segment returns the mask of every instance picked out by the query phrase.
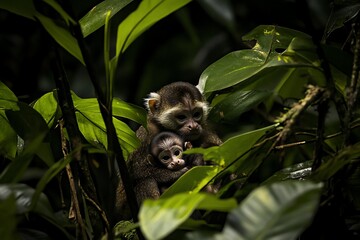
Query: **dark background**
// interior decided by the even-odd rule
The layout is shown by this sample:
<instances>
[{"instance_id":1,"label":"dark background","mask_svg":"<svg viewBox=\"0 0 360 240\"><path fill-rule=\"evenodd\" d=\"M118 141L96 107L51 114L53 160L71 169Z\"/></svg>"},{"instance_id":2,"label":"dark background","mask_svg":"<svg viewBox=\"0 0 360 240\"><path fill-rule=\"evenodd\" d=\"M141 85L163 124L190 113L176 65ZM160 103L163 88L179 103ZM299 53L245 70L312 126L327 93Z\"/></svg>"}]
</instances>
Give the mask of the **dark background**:
<instances>
[{"instance_id":1,"label":"dark background","mask_svg":"<svg viewBox=\"0 0 360 240\"><path fill-rule=\"evenodd\" d=\"M330 12L330 1L322 0L316 0L308 1L308 10L298 3L302 1L280 0L271 1L265 0L241 1L226 1L230 6L227 20L224 20L225 10L220 11L220 14L215 14L206 7L206 1L193 1L180 10L157 23L147 31L130 46L122 57L119 62L115 87L115 96L142 106L142 99L151 91L155 91L165 84L174 81L186 81L196 84L201 74L206 67L229 52L245 48L246 44L241 41L241 37L260 24L284 26L305 32L316 38L321 38ZM49 54L51 50L48 38L37 22L15 15L4 10L0 10L0 80L9 86L22 101L29 103L55 87L53 77L49 63ZM94 97L94 91L85 68L74 58L63 50L63 55L66 71L73 91L81 97ZM96 72L100 78L105 80L103 60L103 27L86 38L87 45L91 53ZM115 45L117 24L138 6L139 1L134 1L112 19L112 40ZM82 1L76 3L75 9L76 15L80 18L88 12L98 1ZM309 20L311 25L304 23Z\"/></svg>"}]
</instances>

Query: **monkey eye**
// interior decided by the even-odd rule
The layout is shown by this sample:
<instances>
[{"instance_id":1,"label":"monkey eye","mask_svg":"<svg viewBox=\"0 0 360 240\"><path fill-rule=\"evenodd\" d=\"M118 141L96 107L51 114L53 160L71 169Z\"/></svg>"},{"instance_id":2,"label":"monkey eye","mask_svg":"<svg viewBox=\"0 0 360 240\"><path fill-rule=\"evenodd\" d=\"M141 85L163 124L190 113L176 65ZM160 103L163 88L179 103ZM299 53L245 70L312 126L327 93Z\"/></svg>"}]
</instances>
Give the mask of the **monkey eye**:
<instances>
[{"instance_id":1,"label":"monkey eye","mask_svg":"<svg viewBox=\"0 0 360 240\"><path fill-rule=\"evenodd\" d=\"M176 155L174 156L178 156L182 153L181 152L180 150L175 150L174 154Z\"/></svg>"},{"instance_id":2,"label":"monkey eye","mask_svg":"<svg viewBox=\"0 0 360 240\"><path fill-rule=\"evenodd\" d=\"M162 158L164 161L168 161L170 158L170 156L166 155L164 156L162 156Z\"/></svg>"},{"instance_id":3,"label":"monkey eye","mask_svg":"<svg viewBox=\"0 0 360 240\"><path fill-rule=\"evenodd\" d=\"M202 117L202 113L199 111L197 111L193 113L193 118L197 120L201 118Z\"/></svg>"},{"instance_id":4,"label":"monkey eye","mask_svg":"<svg viewBox=\"0 0 360 240\"><path fill-rule=\"evenodd\" d=\"M186 120L187 116L186 118L186 115L182 114L179 114L174 117L179 121L182 122L185 120Z\"/></svg>"}]
</instances>

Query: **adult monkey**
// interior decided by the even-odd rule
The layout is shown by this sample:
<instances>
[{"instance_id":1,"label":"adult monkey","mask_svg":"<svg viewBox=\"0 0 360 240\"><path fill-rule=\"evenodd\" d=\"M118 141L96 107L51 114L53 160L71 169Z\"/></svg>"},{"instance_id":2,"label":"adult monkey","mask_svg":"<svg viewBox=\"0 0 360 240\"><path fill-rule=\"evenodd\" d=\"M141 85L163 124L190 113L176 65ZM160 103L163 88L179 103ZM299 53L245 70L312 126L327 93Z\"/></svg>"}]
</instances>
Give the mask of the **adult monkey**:
<instances>
[{"instance_id":1,"label":"adult monkey","mask_svg":"<svg viewBox=\"0 0 360 240\"><path fill-rule=\"evenodd\" d=\"M207 117L209 110L208 104L198 89L192 84L184 82L175 82L162 87L159 91L150 93L148 97L145 100L145 106L148 111L147 120L147 132L144 127L140 127L137 132L137 135L142 142L149 144L151 139L160 132L165 131L171 131L181 136L186 141L190 141L193 147L203 147L205 148L220 145L222 142L216 133L209 128L207 120Z\"/></svg>"},{"instance_id":2,"label":"adult monkey","mask_svg":"<svg viewBox=\"0 0 360 240\"><path fill-rule=\"evenodd\" d=\"M216 133L209 128L207 120L207 116L209 111L209 106L202 94L194 85L184 82L175 82L162 87L159 91L150 93L145 100L145 106L148 111L147 120L147 130L142 126L138 129L136 133L142 144L129 156L128 163L130 174L134 176L132 165L140 160L147 161L149 145L154 136L164 131L174 132L182 137L185 142L190 142L193 147L201 147L206 148L220 145L222 142ZM118 198L116 209L120 212L124 212L126 207L126 198L122 191L121 183L117 193ZM204 165L203 157L199 154L193 154L188 160L188 167Z\"/></svg>"}]
</instances>

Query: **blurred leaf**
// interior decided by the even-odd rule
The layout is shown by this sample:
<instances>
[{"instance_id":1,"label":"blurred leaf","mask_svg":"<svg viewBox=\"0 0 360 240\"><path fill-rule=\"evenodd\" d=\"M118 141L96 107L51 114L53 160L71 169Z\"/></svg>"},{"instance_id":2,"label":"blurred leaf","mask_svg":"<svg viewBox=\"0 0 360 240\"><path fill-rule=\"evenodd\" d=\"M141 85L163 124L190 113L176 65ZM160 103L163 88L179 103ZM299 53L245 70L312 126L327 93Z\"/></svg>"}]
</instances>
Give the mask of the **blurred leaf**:
<instances>
[{"instance_id":1,"label":"blurred leaf","mask_svg":"<svg viewBox=\"0 0 360 240\"><path fill-rule=\"evenodd\" d=\"M15 183L19 181L23 176L34 156L41 144L46 135L46 132L41 132L25 146L24 150L1 172L0 177L0 183Z\"/></svg>"},{"instance_id":2,"label":"blurred leaf","mask_svg":"<svg viewBox=\"0 0 360 240\"><path fill-rule=\"evenodd\" d=\"M183 192L198 192L212 180L221 169L216 166L198 166L192 168L183 175L174 183L161 195L160 199L171 197L176 194Z\"/></svg>"},{"instance_id":3,"label":"blurred leaf","mask_svg":"<svg viewBox=\"0 0 360 240\"><path fill-rule=\"evenodd\" d=\"M49 92L40 97L34 104L33 107L36 110L41 114L50 129L53 126L57 111L59 111L58 103L54 95L54 92Z\"/></svg>"},{"instance_id":4,"label":"blurred leaf","mask_svg":"<svg viewBox=\"0 0 360 240\"><path fill-rule=\"evenodd\" d=\"M24 184L0 184L0 200L7 198L11 195L14 195L16 200L16 211L17 215L27 214L30 211L35 213L44 218L56 227L69 239L73 239L60 224L57 223L53 210L45 194L41 193L39 200L38 198L38 203L34 209L30 209L32 198L35 191L34 189Z\"/></svg>"},{"instance_id":5,"label":"blurred leaf","mask_svg":"<svg viewBox=\"0 0 360 240\"><path fill-rule=\"evenodd\" d=\"M0 110L5 110L9 109L14 110L18 110L19 108L17 104L18 100L16 96L5 84L0 81Z\"/></svg>"},{"instance_id":6,"label":"blurred leaf","mask_svg":"<svg viewBox=\"0 0 360 240\"><path fill-rule=\"evenodd\" d=\"M76 109L76 115L80 131L89 143L107 148L107 141L106 128L96 99L82 99L73 94L74 105ZM133 130L128 125L114 117L113 120L114 124L123 152L125 160L129 154L140 145L140 143ZM116 116L127 117L141 122L141 115L136 107L119 100L114 99L113 104L113 115Z\"/></svg>"},{"instance_id":7,"label":"blurred leaf","mask_svg":"<svg viewBox=\"0 0 360 240\"><path fill-rule=\"evenodd\" d=\"M203 239L259 239L276 239L281 240L296 239L301 232L310 224L318 206L322 185L321 183L314 183L306 181L286 181L257 188L235 209L229 214L222 233L214 234L198 232L188 234L188 239Z\"/></svg>"},{"instance_id":8,"label":"blurred leaf","mask_svg":"<svg viewBox=\"0 0 360 240\"><path fill-rule=\"evenodd\" d=\"M260 103L265 99L269 97L273 93L269 91L265 91L252 90L248 91L236 91L229 94L224 97L222 101L216 103L211 109L209 116L214 122L227 121L237 120L238 117L245 112L251 109ZM221 95L216 97L221 99Z\"/></svg>"},{"instance_id":9,"label":"blurred leaf","mask_svg":"<svg viewBox=\"0 0 360 240\"><path fill-rule=\"evenodd\" d=\"M70 21L73 24L75 24L75 22L65 10L64 12L64 10L57 1L53 0L42 0L45 2L49 5L56 11L60 14L60 16L64 19L68 26L70 26Z\"/></svg>"},{"instance_id":10,"label":"blurred leaf","mask_svg":"<svg viewBox=\"0 0 360 240\"><path fill-rule=\"evenodd\" d=\"M135 11L130 14L118 27L117 41L116 48L116 58L125 51L130 44L140 35L154 24L163 18L190 2L190 0L143 0Z\"/></svg>"},{"instance_id":11,"label":"blurred leaf","mask_svg":"<svg viewBox=\"0 0 360 240\"><path fill-rule=\"evenodd\" d=\"M208 67L201 75L198 86L205 94L231 87L238 84L248 84L266 78L268 82L274 80L266 77L268 73L279 68L286 72L293 68L301 72L313 68L321 71L315 48L309 36L301 32L277 26L259 26L243 37L245 41L257 40L256 45L250 50L242 50L230 53ZM308 73L304 75L306 79L310 78ZM302 74L296 74L296 76L302 76ZM295 81L295 77L290 79ZM318 80L315 77L313 81Z\"/></svg>"},{"instance_id":12,"label":"blurred leaf","mask_svg":"<svg viewBox=\"0 0 360 240\"><path fill-rule=\"evenodd\" d=\"M85 65L82 54L76 39L72 36L69 30L57 25L56 24L53 20L43 15L40 14L36 15L36 16L45 29L54 39L57 43L65 49L72 55L76 58L84 65Z\"/></svg>"},{"instance_id":13,"label":"blurred leaf","mask_svg":"<svg viewBox=\"0 0 360 240\"><path fill-rule=\"evenodd\" d=\"M321 181L325 181L329 179L345 166L349 164L354 161L359 161L360 153L360 142L358 142L348 147L342 149L334 156L329 157L323 160L325 161L321 164L321 165L313 174L314 179Z\"/></svg>"},{"instance_id":14,"label":"blurred leaf","mask_svg":"<svg viewBox=\"0 0 360 240\"><path fill-rule=\"evenodd\" d=\"M140 228L147 239L160 239L166 236L173 231L187 219L195 209L223 211L227 212L236 207L236 203L235 199L229 199L221 200L212 195L208 195L203 193L189 194L183 193L185 194L179 194L167 199L150 200L146 200L140 208L139 217Z\"/></svg>"},{"instance_id":15,"label":"blurred leaf","mask_svg":"<svg viewBox=\"0 0 360 240\"><path fill-rule=\"evenodd\" d=\"M6 117L4 112L0 111L0 126L1 131L0 138L0 155L7 157L11 159L15 158L17 149L17 135L15 131L13 130Z\"/></svg>"},{"instance_id":16,"label":"blurred leaf","mask_svg":"<svg viewBox=\"0 0 360 240\"><path fill-rule=\"evenodd\" d=\"M21 16L34 20L34 15L36 14L36 10L33 1L25 0L1 0L0 3L0 8L7 10Z\"/></svg>"},{"instance_id":17,"label":"blurred leaf","mask_svg":"<svg viewBox=\"0 0 360 240\"><path fill-rule=\"evenodd\" d=\"M18 239L16 232L17 219L16 218L16 211L15 198L13 194L10 194L5 197L4 196L0 197L0 213L1 211L0 218L1 225L0 228L0 233L1 239L5 240L9 240ZM1 189L1 185L0 184L0 189Z\"/></svg>"},{"instance_id":18,"label":"blurred leaf","mask_svg":"<svg viewBox=\"0 0 360 240\"><path fill-rule=\"evenodd\" d=\"M286 180L303 180L307 178L311 175L312 171L311 171L313 163L313 161L306 161L308 162L299 163L289 167L283 169L277 172L264 182L263 184L268 184L276 182L278 182Z\"/></svg>"},{"instance_id":19,"label":"blurred leaf","mask_svg":"<svg viewBox=\"0 0 360 240\"><path fill-rule=\"evenodd\" d=\"M342 27L347 22L355 18L358 14L360 10L360 3L357 3L349 1L334 1L336 2L332 4L333 9L332 10L326 26L326 28L324 32L324 38L328 38L333 31Z\"/></svg>"},{"instance_id":20,"label":"blurred leaf","mask_svg":"<svg viewBox=\"0 0 360 240\"><path fill-rule=\"evenodd\" d=\"M105 20L107 17L108 12L111 12L109 19L111 19L114 15L134 0L104 0L95 6L84 16L79 20L82 30L84 38L94 32L105 24Z\"/></svg>"}]
</instances>

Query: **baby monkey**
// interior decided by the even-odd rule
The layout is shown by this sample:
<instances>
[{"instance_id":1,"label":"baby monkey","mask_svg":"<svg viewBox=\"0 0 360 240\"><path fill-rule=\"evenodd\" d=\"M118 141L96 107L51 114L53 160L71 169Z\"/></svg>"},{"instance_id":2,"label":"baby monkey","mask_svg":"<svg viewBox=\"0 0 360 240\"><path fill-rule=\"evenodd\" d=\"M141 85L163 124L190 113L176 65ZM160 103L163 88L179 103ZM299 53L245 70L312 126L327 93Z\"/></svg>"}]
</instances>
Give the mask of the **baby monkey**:
<instances>
[{"instance_id":1,"label":"baby monkey","mask_svg":"<svg viewBox=\"0 0 360 240\"><path fill-rule=\"evenodd\" d=\"M189 142L185 142L179 135L171 132L161 132L152 139L150 143L146 160L134 157L134 161L130 162L129 168L134 180L134 188L138 203L141 204L144 200L149 198L156 199L173 183L188 170L186 163L182 156L184 149L191 148L191 144ZM141 155L141 153L136 151L133 153Z\"/></svg>"}]
</instances>

